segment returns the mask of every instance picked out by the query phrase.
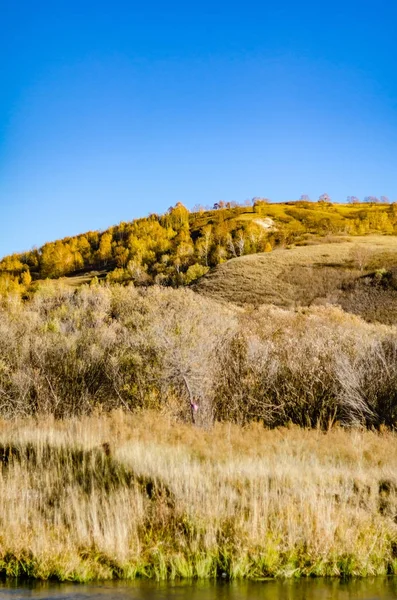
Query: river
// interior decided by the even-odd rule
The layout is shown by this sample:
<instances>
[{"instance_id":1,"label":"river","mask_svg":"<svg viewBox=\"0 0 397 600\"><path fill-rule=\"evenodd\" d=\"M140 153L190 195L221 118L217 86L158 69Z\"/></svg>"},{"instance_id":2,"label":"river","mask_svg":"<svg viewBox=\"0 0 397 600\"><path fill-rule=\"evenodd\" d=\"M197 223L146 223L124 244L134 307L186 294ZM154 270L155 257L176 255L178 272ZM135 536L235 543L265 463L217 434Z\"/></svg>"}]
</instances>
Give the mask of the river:
<instances>
[{"instance_id":1,"label":"river","mask_svg":"<svg viewBox=\"0 0 397 600\"><path fill-rule=\"evenodd\" d=\"M231 583L226 582L214 583L165 583L139 582L128 584L123 582L92 584L24 583L13 581L0 584L0 600L34 599L47 600L239 600L382 600L397 598L397 577L392 578L371 578L346 581L321 579L290 581L278 581Z\"/></svg>"}]
</instances>

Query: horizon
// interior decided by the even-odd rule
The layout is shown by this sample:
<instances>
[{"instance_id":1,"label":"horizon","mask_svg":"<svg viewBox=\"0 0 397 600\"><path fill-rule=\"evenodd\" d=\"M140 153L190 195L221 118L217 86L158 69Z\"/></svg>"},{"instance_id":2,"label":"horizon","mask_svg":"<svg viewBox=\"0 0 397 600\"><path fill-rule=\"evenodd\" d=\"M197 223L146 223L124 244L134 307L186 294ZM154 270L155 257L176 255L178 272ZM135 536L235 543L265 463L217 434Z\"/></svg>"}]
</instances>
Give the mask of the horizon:
<instances>
[{"instance_id":1,"label":"horizon","mask_svg":"<svg viewBox=\"0 0 397 600\"><path fill-rule=\"evenodd\" d=\"M307 193L314 202L323 193L328 193L334 203L345 203L347 196L389 196L391 202L397 198L397 184L394 176L397 145L397 83L392 76L397 49L394 33L397 7L383 1L376 3L338 0L329 7L309 1L297 4L289 0L280 5L250 1L244 5L202 2L198 8L174 0L166 6L155 0L149 7L118 0L110 6L90 0L53 3L43 0L34 6L24 0L16 6L3 7L2 63L3 93L0 102L0 205L2 212L0 256L22 252L51 241L91 230L105 230L112 223L134 220L153 212L161 214L180 200L190 210L195 204L212 205L219 201L243 203L246 198L264 196L279 204Z\"/></svg>"}]
</instances>

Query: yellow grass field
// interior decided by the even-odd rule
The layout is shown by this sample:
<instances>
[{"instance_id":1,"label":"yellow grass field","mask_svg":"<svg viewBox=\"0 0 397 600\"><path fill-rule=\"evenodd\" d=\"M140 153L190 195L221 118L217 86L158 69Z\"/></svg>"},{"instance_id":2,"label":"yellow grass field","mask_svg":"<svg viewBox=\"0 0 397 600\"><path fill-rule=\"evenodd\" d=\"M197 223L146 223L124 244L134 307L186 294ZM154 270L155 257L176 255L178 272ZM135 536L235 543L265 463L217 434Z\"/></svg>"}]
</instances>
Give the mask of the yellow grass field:
<instances>
[{"instance_id":1,"label":"yellow grass field","mask_svg":"<svg viewBox=\"0 0 397 600\"><path fill-rule=\"evenodd\" d=\"M275 250L269 253L253 254L233 259L219 265L202 278L194 287L195 291L221 301L231 302L241 305L250 304L254 305L269 304L291 308L301 304L311 304L319 301L339 304L341 296L339 290L341 285L355 280L371 270L394 267L397 263L397 237L392 236L371 235L367 236L348 236L314 240L311 244Z\"/></svg>"},{"instance_id":2,"label":"yellow grass field","mask_svg":"<svg viewBox=\"0 0 397 600\"><path fill-rule=\"evenodd\" d=\"M395 433L334 429L326 433L297 427L269 430L254 424L245 428L220 423L208 431L176 423L165 414L145 412L133 416L117 411L110 414L87 417L80 420L1 422L0 431L1 474L0 479L0 572L10 576L23 575L36 578L86 581L94 579L149 577L158 579L219 577L260 579L271 577L377 575L396 572L397 566L397 438Z\"/></svg>"}]
</instances>

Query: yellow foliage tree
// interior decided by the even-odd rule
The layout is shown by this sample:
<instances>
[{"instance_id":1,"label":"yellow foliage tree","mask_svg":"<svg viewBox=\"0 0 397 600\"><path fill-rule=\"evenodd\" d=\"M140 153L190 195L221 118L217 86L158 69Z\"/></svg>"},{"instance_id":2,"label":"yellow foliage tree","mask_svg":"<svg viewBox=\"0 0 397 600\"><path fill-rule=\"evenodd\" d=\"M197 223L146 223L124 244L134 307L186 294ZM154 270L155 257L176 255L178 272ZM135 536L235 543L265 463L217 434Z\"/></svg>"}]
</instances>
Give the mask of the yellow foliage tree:
<instances>
[{"instance_id":1,"label":"yellow foliage tree","mask_svg":"<svg viewBox=\"0 0 397 600\"><path fill-rule=\"evenodd\" d=\"M112 233L103 233L100 239L99 247L97 255L100 261L106 265L108 261L112 258Z\"/></svg>"}]
</instances>

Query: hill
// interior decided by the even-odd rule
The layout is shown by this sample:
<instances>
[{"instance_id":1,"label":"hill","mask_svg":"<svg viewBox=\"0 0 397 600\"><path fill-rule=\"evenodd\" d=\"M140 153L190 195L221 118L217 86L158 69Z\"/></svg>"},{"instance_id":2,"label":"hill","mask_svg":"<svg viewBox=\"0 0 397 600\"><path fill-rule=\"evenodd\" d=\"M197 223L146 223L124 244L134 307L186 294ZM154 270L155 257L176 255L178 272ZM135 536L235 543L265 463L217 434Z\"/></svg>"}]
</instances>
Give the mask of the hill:
<instances>
[{"instance_id":1,"label":"hill","mask_svg":"<svg viewBox=\"0 0 397 600\"><path fill-rule=\"evenodd\" d=\"M65 277L72 286L90 282L94 278L120 283L132 282L139 286L157 284L176 287L191 284L198 280L212 268L240 257L317 242L327 236L353 236L374 234L391 235L397 233L397 204L376 204L334 205L329 202L290 202L275 204L256 199L252 206L218 203L213 210L203 210L200 206L192 213L179 202L163 215L152 214L145 218L121 223L102 232L94 231L44 244L41 248L3 258L0 262L0 293L33 293L41 280Z\"/></svg>"},{"instance_id":2,"label":"hill","mask_svg":"<svg viewBox=\"0 0 397 600\"><path fill-rule=\"evenodd\" d=\"M393 268L397 267L397 237L371 235L354 237L334 238L332 242L319 240L314 244L286 249L277 249L270 253L264 253L236 258L218 266L203 277L194 286L195 291L220 301L232 302L239 305L253 305L272 304L286 308L323 303L339 304L347 311L363 316L366 320L397 324L397 295Z\"/></svg>"}]
</instances>

